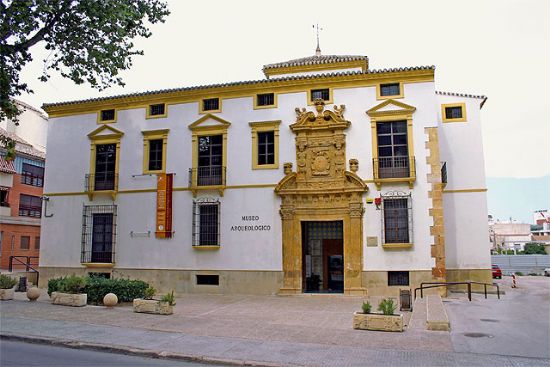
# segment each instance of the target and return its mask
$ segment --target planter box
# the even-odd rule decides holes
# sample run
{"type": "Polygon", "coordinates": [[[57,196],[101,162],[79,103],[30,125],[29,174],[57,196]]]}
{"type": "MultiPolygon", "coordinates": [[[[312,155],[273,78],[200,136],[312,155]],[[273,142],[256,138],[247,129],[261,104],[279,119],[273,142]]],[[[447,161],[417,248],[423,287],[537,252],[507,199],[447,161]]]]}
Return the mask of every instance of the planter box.
{"type": "Polygon", "coordinates": [[[78,307],[86,306],[87,302],[87,294],[73,294],[57,292],[52,292],[51,297],[53,304],[69,306],[78,307]]]}
{"type": "Polygon", "coordinates": [[[134,312],[139,313],[145,313],[165,315],[169,315],[173,314],[173,306],[166,302],[162,302],[157,300],[133,299],[133,308],[134,312]]]}
{"type": "Polygon", "coordinates": [[[0,300],[12,300],[14,297],[14,289],[12,288],[10,289],[0,289],[0,300]]]}
{"type": "Polygon", "coordinates": [[[353,328],[356,329],[368,330],[385,331],[390,331],[403,332],[403,315],[396,315],[370,314],[366,314],[359,312],[354,312],[353,328]]]}

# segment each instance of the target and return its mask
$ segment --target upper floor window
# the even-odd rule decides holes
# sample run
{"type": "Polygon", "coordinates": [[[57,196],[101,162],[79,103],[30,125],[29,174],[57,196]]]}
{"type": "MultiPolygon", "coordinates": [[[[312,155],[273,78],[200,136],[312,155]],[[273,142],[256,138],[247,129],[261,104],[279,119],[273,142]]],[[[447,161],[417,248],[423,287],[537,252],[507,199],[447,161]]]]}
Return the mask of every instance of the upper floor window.
{"type": "Polygon", "coordinates": [[[399,95],[400,93],[400,87],[399,83],[393,83],[389,84],[381,84],[380,87],[380,95],[383,96],[392,96],[399,95]]]}
{"type": "Polygon", "coordinates": [[[0,186],[0,207],[9,207],[9,187],[0,186]]]}
{"type": "Polygon", "coordinates": [[[152,104],[148,106],[147,113],[147,118],[153,118],[166,117],[166,105],[165,103],[161,103],[159,104],[152,104]]]}
{"type": "Polygon", "coordinates": [[[310,92],[310,101],[312,102],[316,100],[317,99],[321,99],[326,102],[330,101],[331,100],[330,95],[330,91],[327,87],[323,89],[312,89],[310,92]]]}
{"type": "Polygon", "coordinates": [[[201,112],[220,112],[221,110],[220,99],[218,98],[209,98],[207,99],[203,99],[202,101],[201,108],[201,112]]]}
{"type": "Polygon", "coordinates": [[[266,131],[264,132],[258,132],[258,165],[269,165],[274,164],[275,160],[275,156],[274,145],[275,147],[274,138],[274,131],[266,131]]]}
{"type": "Polygon", "coordinates": [[[410,194],[392,192],[387,194],[381,195],[382,201],[382,207],[383,229],[382,234],[383,244],[410,244],[412,241],[412,202],[410,194]]]}
{"type": "Polygon", "coordinates": [[[151,171],[157,171],[162,169],[163,153],[162,155],[163,149],[163,139],[156,139],[154,140],[149,140],[149,160],[148,169],[151,171]]]}
{"type": "Polygon", "coordinates": [[[165,172],[166,168],[166,160],[167,138],[169,129],[163,129],[165,130],[142,131],[144,138],[144,150],[143,155],[144,159],[143,164],[143,173],[156,173],[165,172]]]}
{"type": "Polygon", "coordinates": [[[393,122],[377,122],[377,129],[378,161],[377,163],[378,171],[378,178],[396,178],[409,177],[409,166],[407,126],[407,121],[397,121],[393,122]]]}
{"type": "Polygon", "coordinates": [[[210,136],[199,136],[198,141],[198,151],[197,184],[199,186],[223,185],[223,139],[222,135],[212,135],[210,136]]]}
{"type": "Polygon", "coordinates": [[[268,121],[250,122],[252,137],[252,169],[278,169],[279,136],[279,126],[281,122],[279,119],[275,121],[268,121]]]}
{"type": "Polygon", "coordinates": [[[44,172],[44,168],[37,166],[25,163],[23,163],[22,170],[21,179],[21,183],[34,186],[43,187],[44,172]]]}
{"type": "Polygon", "coordinates": [[[442,104],[442,122],[466,122],[466,111],[464,103],[456,103],[454,104],[442,104]]]}
{"type": "Polygon", "coordinates": [[[101,110],[99,114],[99,122],[102,123],[115,122],[116,120],[116,113],[115,109],[107,109],[105,110],[101,110]]]}
{"type": "Polygon", "coordinates": [[[23,250],[29,250],[30,248],[30,236],[21,236],[20,241],[20,249],[23,250]]]}
{"type": "Polygon", "coordinates": [[[39,218],[41,217],[42,206],[42,202],[41,197],[22,194],[20,194],[19,207],[19,216],[27,216],[39,218]]]}
{"type": "Polygon", "coordinates": [[[257,94],[256,96],[255,107],[270,107],[275,105],[275,94],[273,93],[266,93],[262,94],[257,94]]]}
{"type": "Polygon", "coordinates": [[[100,191],[101,190],[114,190],[115,186],[115,181],[117,153],[116,144],[96,144],[95,165],[95,172],[93,180],[94,184],[94,190],[100,191]]]}
{"type": "Polygon", "coordinates": [[[218,200],[206,199],[199,199],[194,202],[193,207],[193,246],[220,246],[220,203],[218,200]]]}

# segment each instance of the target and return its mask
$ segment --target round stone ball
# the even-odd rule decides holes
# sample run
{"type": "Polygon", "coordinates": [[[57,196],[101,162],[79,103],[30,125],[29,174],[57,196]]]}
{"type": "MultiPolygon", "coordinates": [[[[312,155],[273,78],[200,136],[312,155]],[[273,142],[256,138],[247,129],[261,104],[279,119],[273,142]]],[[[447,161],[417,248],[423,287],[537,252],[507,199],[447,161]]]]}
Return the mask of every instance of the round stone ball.
{"type": "Polygon", "coordinates": [[[35,301],[40,297],[41,293],[39,288],[35,287],[32,287],[28,289],[26,293],[27,297],[30,301],[35,301]]]}
{"type": "Polygon", "coordinates": [[[118,297],[113,293],[109,293],[105,295],[103,299],[103,304],[108,307],[112,307],[118,304],[118,297]]]}

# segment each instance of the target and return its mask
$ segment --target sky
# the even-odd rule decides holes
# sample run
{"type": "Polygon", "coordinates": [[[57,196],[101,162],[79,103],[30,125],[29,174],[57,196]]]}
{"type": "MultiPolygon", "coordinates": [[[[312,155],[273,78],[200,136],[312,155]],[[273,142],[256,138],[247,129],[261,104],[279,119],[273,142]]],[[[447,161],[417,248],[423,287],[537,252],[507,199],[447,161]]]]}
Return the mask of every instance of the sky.
{"type": "Polygon", "coordinates": [[[171,14],[165,23],[152,26],[153,37],[136,40],[136,46],[144,50],[146,55],[135,57],[133,69],[123,73],[126,87],[113,87],[101,93],[85,85],[77,86],[57,75],[44,84],[38,81],[47,52],[39,47],[33,50],[34,61],[24,71],[22,77],[36,92],[19,98],[35,107],[47,103],[160,89],[235,81],[263,79],[262,65],[312,55],[316,45],[315,34],[312,25],[318,23],[321,28],[320,43],[323,54],[368,55],[371,69],[407,66],[436,65],[436,90],[485,95],[489,98],[482,111],[482,122],[486,172],[488,177],[532,178],[550,175],[550,118],[547,91],[550,81],[550,0],[457,0],[327,1],[297,1],[279,0],[275,2],[251,1],[188,1],[174,0],[168,2],[171,14]]]}

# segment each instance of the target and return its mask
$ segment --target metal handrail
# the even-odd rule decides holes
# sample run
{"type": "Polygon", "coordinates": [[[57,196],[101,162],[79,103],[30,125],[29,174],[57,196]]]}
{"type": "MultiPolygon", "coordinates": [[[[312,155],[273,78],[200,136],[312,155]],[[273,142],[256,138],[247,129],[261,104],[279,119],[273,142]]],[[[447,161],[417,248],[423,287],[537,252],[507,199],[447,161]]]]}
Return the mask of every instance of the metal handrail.
{"type": "Polygon", "coordinates": [[[484,285],[484,295],[487,300],[487,286],[492,286],[496,287],[497,291],[497,296],[500,300],[500,292],[499,285],[495,283],[491,284],[472,281],[467,282],[422,282],[419,288],[415,288],[414,293],[414,299],[416,300],[417,295],[417,291],[420,290],[420,297],[423,298],[423,290],[426,289],[434,288],[443,286],[446,287],[450,285],[467,285],[468,289],[468,297],[469,301],[472,301],[471,290],[471,285],[473,284],[484,285]],[[429,285],[425,288],[424,285],[429,285]]]}
{"type": "Polygon", "coordinates": [[[8,267],[9,272],[12,272],[13,268],[13,262],[14,260],[20,264],[25,266],[27,272],[31,271],[31,270],[37,274],[37,277],[36,282],[38,285],[39,275],[39,271],[34,268],[33,267],[30,262],[32,262],[30,260],[35,258],[37,259],[40,257],[36,256],[21,256],[11,255],[9,258],[9,269],[8,267]],[[25,258],[27,262],[24,262],[18,258],[25,258]]]}

